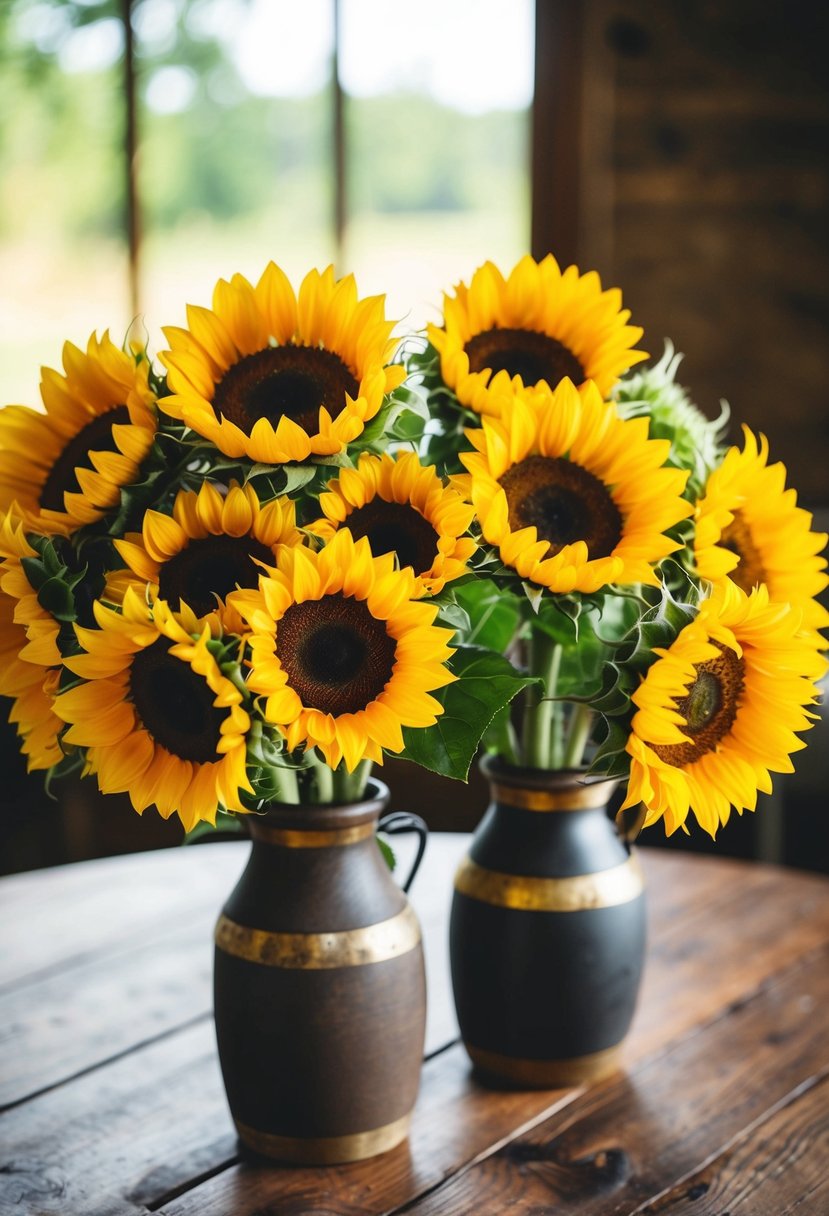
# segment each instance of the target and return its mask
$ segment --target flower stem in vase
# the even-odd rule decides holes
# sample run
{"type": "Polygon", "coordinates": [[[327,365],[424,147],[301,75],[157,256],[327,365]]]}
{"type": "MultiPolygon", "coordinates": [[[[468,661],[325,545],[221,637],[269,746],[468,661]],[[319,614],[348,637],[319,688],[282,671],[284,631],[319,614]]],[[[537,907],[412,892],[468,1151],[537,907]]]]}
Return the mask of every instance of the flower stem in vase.
{"type": "Polygon", "coordinates": [[[360,800],[363,796],[371,770],[372,762],[368,760],[363,760],[356,767],[353,772],[349,773],[344,764],[340,763],[336,769],[331,770],[333,786],[333,800],[338,803],[346,803],[360,800]]]}
{"type": "Polygon", "coordinates": [[[578,703],[573,706],[569,727],[569,732],[563,765],[564,768],[579,768],[583,762],[584,752],[592,730],[594,714],[588,705],[578,703]]]}
{"type": "Polygon", "coordinates": [[[313,801],[323,804],[334,802],[334,772],[325,761],[314,754],[313,774],[314,782],[313,791],[313,801]]]}
{"type": "Polygon", "coordinates": [[[277,803],[299,803],[300,801],[297,771],[292,768],[274,766],[269,769],[271,794],[270,801],[277,803]]]}
{"type": "Polygon", "coordinates": [[[541,631],[531,631],[528,646],[528,673],[541,679],[541,685],[528,689],[523,722],[523,743],[525,763],[530,767],[541,768],[560,767],[560,759],[555,756],[554,740],[557,735],[558,706],[554,700],[562,654],[561,647],[541,631]]]}

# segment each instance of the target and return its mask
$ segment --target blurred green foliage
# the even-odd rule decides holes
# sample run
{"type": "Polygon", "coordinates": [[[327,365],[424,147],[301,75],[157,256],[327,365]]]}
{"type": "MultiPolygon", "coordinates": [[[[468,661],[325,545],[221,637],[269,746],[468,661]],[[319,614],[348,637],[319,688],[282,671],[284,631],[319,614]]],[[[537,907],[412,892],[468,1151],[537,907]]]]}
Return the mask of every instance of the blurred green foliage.
{"type": "MultiPolygon", "coordinates": [[[[173,230],[196,214],[222,221],[275,211],[318,225],[331,211],[331,105],[327,91],[305,98],[262,97],[249,92],[210,22],[197,19],[216,0],[162,0],[176,15],[173,37],[145,41],[139,36],[151,8],[161,0],[135,0],[133,7],[139,108],[139,181],[145,230],[173,230]],[[156,113],[142,100],[155,73],[170,67],[182,69],[190,88],[186,103],[174,112],[156,113]]],[[[8,241],[25,232],[58,226],[66,239],[118,234],[124,226],[124,139],[123,63],[118,48],[107,64],[82,70],[64,65],[66,45],[82,27],[109,25],[108,34],[118,34],[119,0],[8,0],[0,6],[0,107],[6,119],[0,131],[0,238],[8,241]]],[[[489,200],[525,174],[526,114],[514,111],[480,115],[460,114],[420,94],[363,99],[347,106],[349,211],[355,213],[487,210],[489,200]]],[[[242,10],[247,0],[229,0],[228,15],[242,10]]]]}

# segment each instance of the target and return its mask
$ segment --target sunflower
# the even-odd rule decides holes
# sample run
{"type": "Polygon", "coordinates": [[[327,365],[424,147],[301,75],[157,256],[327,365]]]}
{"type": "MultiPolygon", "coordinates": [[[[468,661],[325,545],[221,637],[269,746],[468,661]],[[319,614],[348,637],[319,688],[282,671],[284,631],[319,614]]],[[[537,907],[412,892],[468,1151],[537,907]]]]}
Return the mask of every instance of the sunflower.
{"type": "Polygon", "coordinates": [[[622,420],[591,383],[581,395],[568,379],[548,396],[546,408],[537,408],[525,390],[515,393],[501,419],[483,418],[482,426],[465,432],[476,451],[460,455],[470,474],[456,479],[471,497],[485,540],[499,549],[501,559],[524,579],[556,592],[594,592],[611,583],[658,583],[651,565],[680,547],[664,533],[693,510],[680,496],[688,476],[686,471],[662,467],[671,447],[668,440],[648,440],[648,421],[644,418],[622,420]]]}
{"type": "Polygon", "coordinates": [[[401,567],[411,567],[421,589],[430,594],[438,594],[448,582],[462,575],[476,546],[471,538],[463,537],[475,514],[455,490],[444,486],[433,466],[423,467],[415,453],[403,453],[396,456],[361,454],[356,469],[347,469],[329,483],[328,492],[320,495],[320,504],[325,516],[309,526],[311,531],[329,541],[341,525],[347,525],[354,538],[367,537],[373,555],[395,553],[401,567]]]}
{"type": "Polygon", "coordinates": [[[60,673],[58,668],[49,669],[20,657],[27,646],[26,629],[14,620],[15,600],[0,590],[0,694],[13,700],[8,719],[17,729],[22,753],[26,756],[28,771],[47,769],[60,762],[64,755],[58,740],[64,723],[54,714],[53,699],[57,689],[60,673]]]}
{"type": "Polygon", "coordinates": [[[498,392],[516,376],[526,388],[541,382],[554,389],[565,377],[580,387],[591,379],[606,397],[621,373],[648,356],[633,348],[643,331],[627,324],[630,314],[623,306],[619,289],[602,290],[599,277],[594,271],[581,275],[574,265],[562,272],[551,254],[539,264],[529,256],[522,257],[507,278],[489,261],[475,272],[469,286],[458,284],[454,298],[444,297],[444,327],[428,326],[428,338],[439,353],[442,378],[463,404],[482,414],[499,414],[498,392]]]}
{"type": "Polygon", "coordinates": [[[669,649],[655,648],[656,659],[632,698],[637,708],[627,746],[631,767],[628,794],[622,810],[642,802],[646,809],[646,826],[663,816],[668,835],[684,824],[690,810],[712,838],[719,826],[727,822],[731,808],[755,810],[758,791],[771,792],[770,772],[792,772],[790,753],[806,746],[795,734],[811,727],[809,707],[818,699],[814,681],[822,677],[827,665],[801,627],[801,612],[792,606],[772,602],[764,585],[747,594],[728,580],[701,607],[697,618],[680,632],[669,649]]]}
{"type": "Polygon", "coordinates": [[[96,774],[101,793],[129,793],[134,809],[140,813],[154,804],[165,819],[175,811],[188,831],[201,819],[214,823],[217,807],[239,812],[245,810],[240,800],[241,791],[253,792],[246,774],[246,738],[250,723],[241,692],[220,670],[208,646],[211,634],[207,625],[195,639],[164,602],[155,603],[152,613],[134,589],[127,588],[121,612],[96,602],[94,609],[98,629],[75,628],[86,653],[65,659],[65,667],[85,681],[59,695],[54,702],[57,715],[70,725],[65,741],[87,749],[87,771],[96,774]]]}
{"type": "Polygon", "coordinates": [[[438,607],[413,599],[417,589],[411,569],[395,570],[393,554],[373,557],[367,537],[356,540],[343,528],[319,554],[301,547],[281,549],[277,570],[261,578],[259,592],[240,593],[238,605],[252,630],[250,689],[267,697],[265,718],[282,730],[292,751],[301,745],[316,746],[333,769],[342,759],[350,772],[365,758],[381,763],[383,750],[398,752],[404,748],[401,727],[430,727],[443,708],[429,693],[455,680],[443,663],[453,653],[448,643],[452,631],[433,626],[438,607]]]}
{"type": "Polygon", "coordinates": [[[335,282],[333,268],[308,273],[296,296],[284,273],[271,262],[254,287],[239,273],[215,286],[212,309],[187,306],[188,328],[167,327],[164,332],[172,348],[160,356],[167,367],[170,395],[160,401],[161,408],[215,444],[225,455],[267,463],[306,460],[309,456],[337,454],[360,435],[366,422],[379,411],[384,395],[399,385],[406,373],[401,365],[387,366],[396,346],[390,336],[394,323],[385,320],[383,296],[359,300],[353,275],[335,282]]]}
{"type": "Polygon", "coordinates": [[[802,609],[804,629],[816,630],[829,624],[829,615],[814,597],[827,586],[826,561],[818,555],[827,543],[827,535],[811,531],[812,515],[797,506],[796,491],[785,488],[786,470],[782,463],[768,464],[768,443],[764,435],[758,438],[744,425],[744,448],[730,447],[719,467],[710,474],[696,512],[695,558],[699,575],[717,585],[727,576],[747,593],[756,585],[765,585],[772,600],[795,603],[802,609]]]}
{"type": "Polygon", "coordinates": [[[155,397],[148,383],[148,361],[136,359],[114,346],[106,332],[100,340],[93,333],[84,352],[67,341],[63,349],[64,375],[45,367],[40,388],[46,414],[18,404],[0,409],[0,509],[16,503],[29,529],[48,535],[69,534],[84,525],[94,523],[119,502],[121,488],[137,481],[139,468],[150,449],[156,433],[155,397]]]}
{"type": "Polygon", "coordinates": [[[236,588],[256,588],[262,564],[275,565],[279,544],[302,544],[302,533],[295,526],[295,503],[284,497],[262,506],[251,484],[240,487],[234,481],[224,497],[215,486],[205,482],[199,491],[179,491],[174,503],[172,517],[150,510],[144,514],[142,533],[114,543],[129,568],[108,577],[106,599],[117,604],[121,602],[126,586],[139,582],[150,585],[150,599],[162,599],[177,611],[184,603],[199,618],[216,610],[226,632],[238,632],[242,622],[231,606],[236,588]]]}
{"type": "Polygon", "coordinates": [[[30,582],[23,563],[27,559],[36,559],[38,555],[26,538],[23,521],[13,508],[7,512],[0,522],[0,561],[0,589],[13,605],[13,620],[21,629],[20,659],[44,668],[59,666],[61,662],[61,651],[59,646],[60,624],[41,604],[37,592],[30,582]]]}

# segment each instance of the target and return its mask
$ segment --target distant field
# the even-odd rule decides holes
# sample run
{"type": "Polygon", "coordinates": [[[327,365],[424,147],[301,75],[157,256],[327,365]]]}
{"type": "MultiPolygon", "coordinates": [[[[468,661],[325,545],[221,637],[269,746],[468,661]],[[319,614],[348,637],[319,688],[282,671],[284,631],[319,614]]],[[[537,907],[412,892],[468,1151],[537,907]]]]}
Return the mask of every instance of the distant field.
{"type": "MultiPolygon", "coordinates": [[[[33,242],[0,248],[0,402],[37,404],[40,365],[59,366],[62,343],[68,338],[81,346],[93,330],[109,328],[113,338],[120,341],[130,323],[125,251],[113,240],[88,241],[59,249],[33,242]]],[[[528,213],[521,200],[499,198],[500,209],[477,212],[425,212],[359,216],[350,226],[342,271],[354,270],[361,295],[386,292],[388,316],[401,319],[403,330],[415,329],[437,316],[443,293],[487,257],[506,269],[527,249],[528,223],[516,218],[528,213]]],[[[254,223],[219,225],[205,218],[146,241],[143,255],[143,309],[153,351],[163,348],[162,324],[182,324],[186,302],[208,303],[215,280],[238,271],[255,277],[270,257],[279,262],[296,284],[308,268],[327,266],[333,254],[327,235],[304,228],[301,215],[288,222],[263,219],[254,223]]]]}

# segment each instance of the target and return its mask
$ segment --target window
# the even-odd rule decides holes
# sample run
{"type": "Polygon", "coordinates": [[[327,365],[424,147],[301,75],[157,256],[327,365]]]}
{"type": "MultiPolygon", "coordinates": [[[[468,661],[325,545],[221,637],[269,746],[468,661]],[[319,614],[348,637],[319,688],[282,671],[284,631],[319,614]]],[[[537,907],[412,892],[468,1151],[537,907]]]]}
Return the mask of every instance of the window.
{"type": "Polygon", "coordinates": [[[182,323],[185,301],[208,303],[214,280],[238,270],[252,277],[272,256],[296,282],[305,270],[334,261],[339,272],[354,270],[362,293],[387,292],[390,313],[417,328],[440,306],[441,293],[488,256],[507,267],[528,247],[530,231],[529,140],[533,84],[534,6],[531,0],[424,0],[416,7],[398,0],[87,0],[11,0],[0,12],[0,96],[7,121],[0,137],[0,401],[37,402],[37,367],[58,364],[64,338],[82,344],[93,329],[107,328],[120,340],[135,313],[145,316],[153,349],[163,347],[160,325],[182,323]]]}

